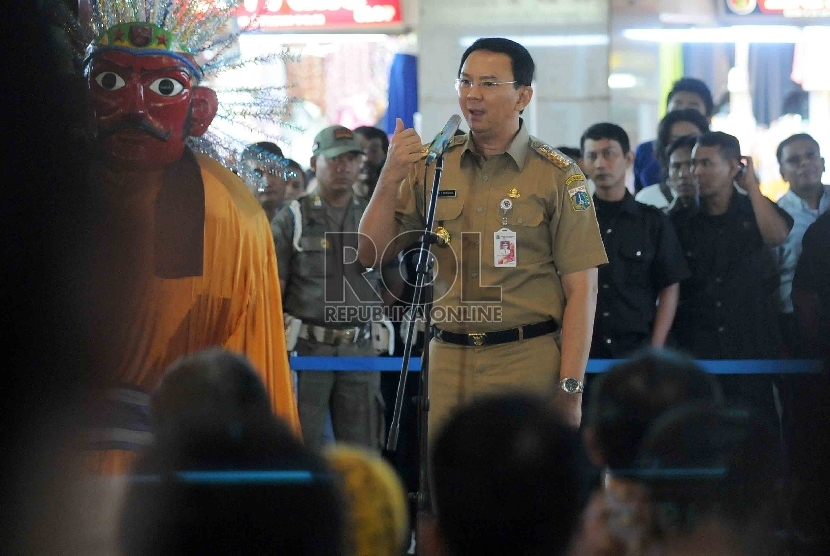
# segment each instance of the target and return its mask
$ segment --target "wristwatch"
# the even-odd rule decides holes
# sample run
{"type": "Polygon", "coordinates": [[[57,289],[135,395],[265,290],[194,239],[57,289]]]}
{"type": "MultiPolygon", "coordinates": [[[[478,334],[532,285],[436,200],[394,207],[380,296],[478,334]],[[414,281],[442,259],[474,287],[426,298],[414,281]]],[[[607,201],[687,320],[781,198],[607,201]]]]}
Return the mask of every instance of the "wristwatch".
{"type": "Polygon", "coordinates": [[[559,384],[561,389],[568,394],[576,394],[584,392],[583,382],[574,378],[569,377],[561,380],[559,384]]]}

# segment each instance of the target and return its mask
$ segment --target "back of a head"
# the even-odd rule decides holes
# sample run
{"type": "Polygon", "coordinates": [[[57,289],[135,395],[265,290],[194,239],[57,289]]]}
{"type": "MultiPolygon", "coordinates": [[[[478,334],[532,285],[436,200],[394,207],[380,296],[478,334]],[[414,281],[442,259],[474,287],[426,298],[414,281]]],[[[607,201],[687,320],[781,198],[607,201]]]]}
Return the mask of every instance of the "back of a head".
{"type": "Polygon", "coordinates": [[[656,422],[643,442],[635,473],[636,477],[646,485],[655,508],[658,528],[664,534],[668,532],[690,533],[704,521],[714,519],[722,523],[742,546],[744,554],[764,554],[775,545],[774,527],[780,525],[781,493],[784,477],[783,457],[774,432],[760,419],[746,411],[690,405],[669,412],[656,422]]]}
{"type": "Polygon", "coordinates": [[[471,555],[538,554],[554,555],[563,553],[572,536],[579,507],[579,478],[576,461],[577,447],[577,432],[563,424],[546,401],[532,396],[516,394],[502,397],[482,398],[456,412],[439,433],[433,448],[431,461],[435,501],[440,536],[455,556],[471,555]]]}
{"type": "Polygon", "coordinates": [[[726,160],[735,160],[739,161],[741,157],[741,153],[739,140],[735,136],[719,131],[710,131],[699,136],[695,146],[712,147],[717,147],[722,157],[726,160]]]}
{"type": "Polygon", "coordinates": [[[213,422],[200,429],[191,429],[189,435],[174,442],[162,443],[142,454],[131,480],[120,522],[119,543],[122,553],[128,556],[197,555],[213,553],[246,555],[281,554],[326,556],[343,554],[344,528],[339,490],[323,460],[307,450],[284,423],[273,419],[240,426],[222,427],[213,422]]]}
{"type": "Polygon", "coordinates": [[[153,430],[156,435],[183,434],[186,429],[193,426],[201,427],[208,422],[227,424],[251,422],[270,419],[272,414],[270,399],[261,378],[248,360],[242,355],[219,348],[210,348],[180,358],[169,366],[152,396],[151,407],[151,418],[153,430]]]}
{"type": "Polygon", "coordinates": [[[688,357],[668,349],[662,350],[647,348],[634,354],[626,361],[616,364],[598,378],[591,392],[588,409],[586,427],[593,448],[600,453],[605,465],[613,469],[627,468],[633,464],[639,447],[649,428],[660,415],[673,408],[691,402],[719,405],[724,400],[717,381],[688,357]]]}
{"type": "Polygon", "coordinates": [[[630,140],[627,134],[623,128],[616,124],[608,122],[602,122],[591,125],[582,135],[580,139],[580,150],[584,155],[585,143],[586,140],[598,141],[603,139],[612,140],[618,142],[622,150],[623,154],[627,154],[630,150],[630,140]]]}
{"type": "Polygon", "coordinates": [[[346,517],[346,552],[353,556],[399,556],[406,548],[405,544],[409,539],[408,513],[404,489],[394,469],[380,456],[361,448],[338,444],[324,452],[324,456],[337,477],[344,496],[346,517]]]}

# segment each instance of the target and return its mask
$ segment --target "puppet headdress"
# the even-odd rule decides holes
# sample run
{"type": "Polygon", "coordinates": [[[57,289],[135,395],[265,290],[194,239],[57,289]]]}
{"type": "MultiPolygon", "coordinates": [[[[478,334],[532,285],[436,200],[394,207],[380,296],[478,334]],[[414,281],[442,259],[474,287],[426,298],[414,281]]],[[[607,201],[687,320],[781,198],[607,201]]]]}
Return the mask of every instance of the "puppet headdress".
{"type": "Polygon", "coordinates": [[[286,127],[290,106],[301,100],[287,95],[288,86],[268,87],[254,87],[241,84],[230,86],[219,85],[217,78],[222,73],[253,65],[296,61],[296,57],[287,50],[243,60],[232,47],[241,33],[258,31],[257,19],[253,17],[248,27],[238,30],[234,14],[241,0],[89,0],[90,13],[76,17],[62,0],[46,0],[45,5],[50,18],[56,26],[55,37],[76,68],[81,70],[90,56],[103,49],[124,49],[139,55],[165,54],[174,56],[186,62],[197,79],[208,78],[219,99],[219,109],[213,126],[201,137],[188,139],[191,149],[211,156],[238,173],[243,173],[240,155],[246,143],[229,130],[231,125],[274,141],[281,139],[261,132],[256,121],[279,123],[286,127]]]}

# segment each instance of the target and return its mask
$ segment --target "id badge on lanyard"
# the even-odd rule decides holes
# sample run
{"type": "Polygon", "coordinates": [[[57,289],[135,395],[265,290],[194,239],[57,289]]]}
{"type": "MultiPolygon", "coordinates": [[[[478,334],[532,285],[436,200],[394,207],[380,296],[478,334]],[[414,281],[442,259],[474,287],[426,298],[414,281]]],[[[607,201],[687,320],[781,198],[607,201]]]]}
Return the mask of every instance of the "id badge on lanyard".
{"type": "Polygon", "coordinates": [[[517,267],[517,237],[515,232],[507,228],[507,214],[513,207],[513,201],[509,198],[504,198],[500,204],[500,209],[502,213],[502,221],[503,227],[494,233],[494,265],[497,268],[512,267],[517,267]]]}

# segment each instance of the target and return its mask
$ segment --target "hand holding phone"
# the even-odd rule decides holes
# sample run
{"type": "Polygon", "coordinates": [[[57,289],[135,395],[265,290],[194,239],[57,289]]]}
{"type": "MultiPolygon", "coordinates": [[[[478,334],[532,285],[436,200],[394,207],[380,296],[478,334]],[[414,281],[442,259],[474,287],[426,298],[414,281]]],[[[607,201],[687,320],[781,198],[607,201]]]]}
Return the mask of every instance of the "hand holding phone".
{"type": "Polygon", "coordinates": [[[739,187],[740,187],[748,193],[753,190],[760,190],[760,184],[757,175],[755,174],[753,162],[751,157],[742,156],[740,160],[740,166],[738,171],[735,176],[735,181],[739,187]]]}

